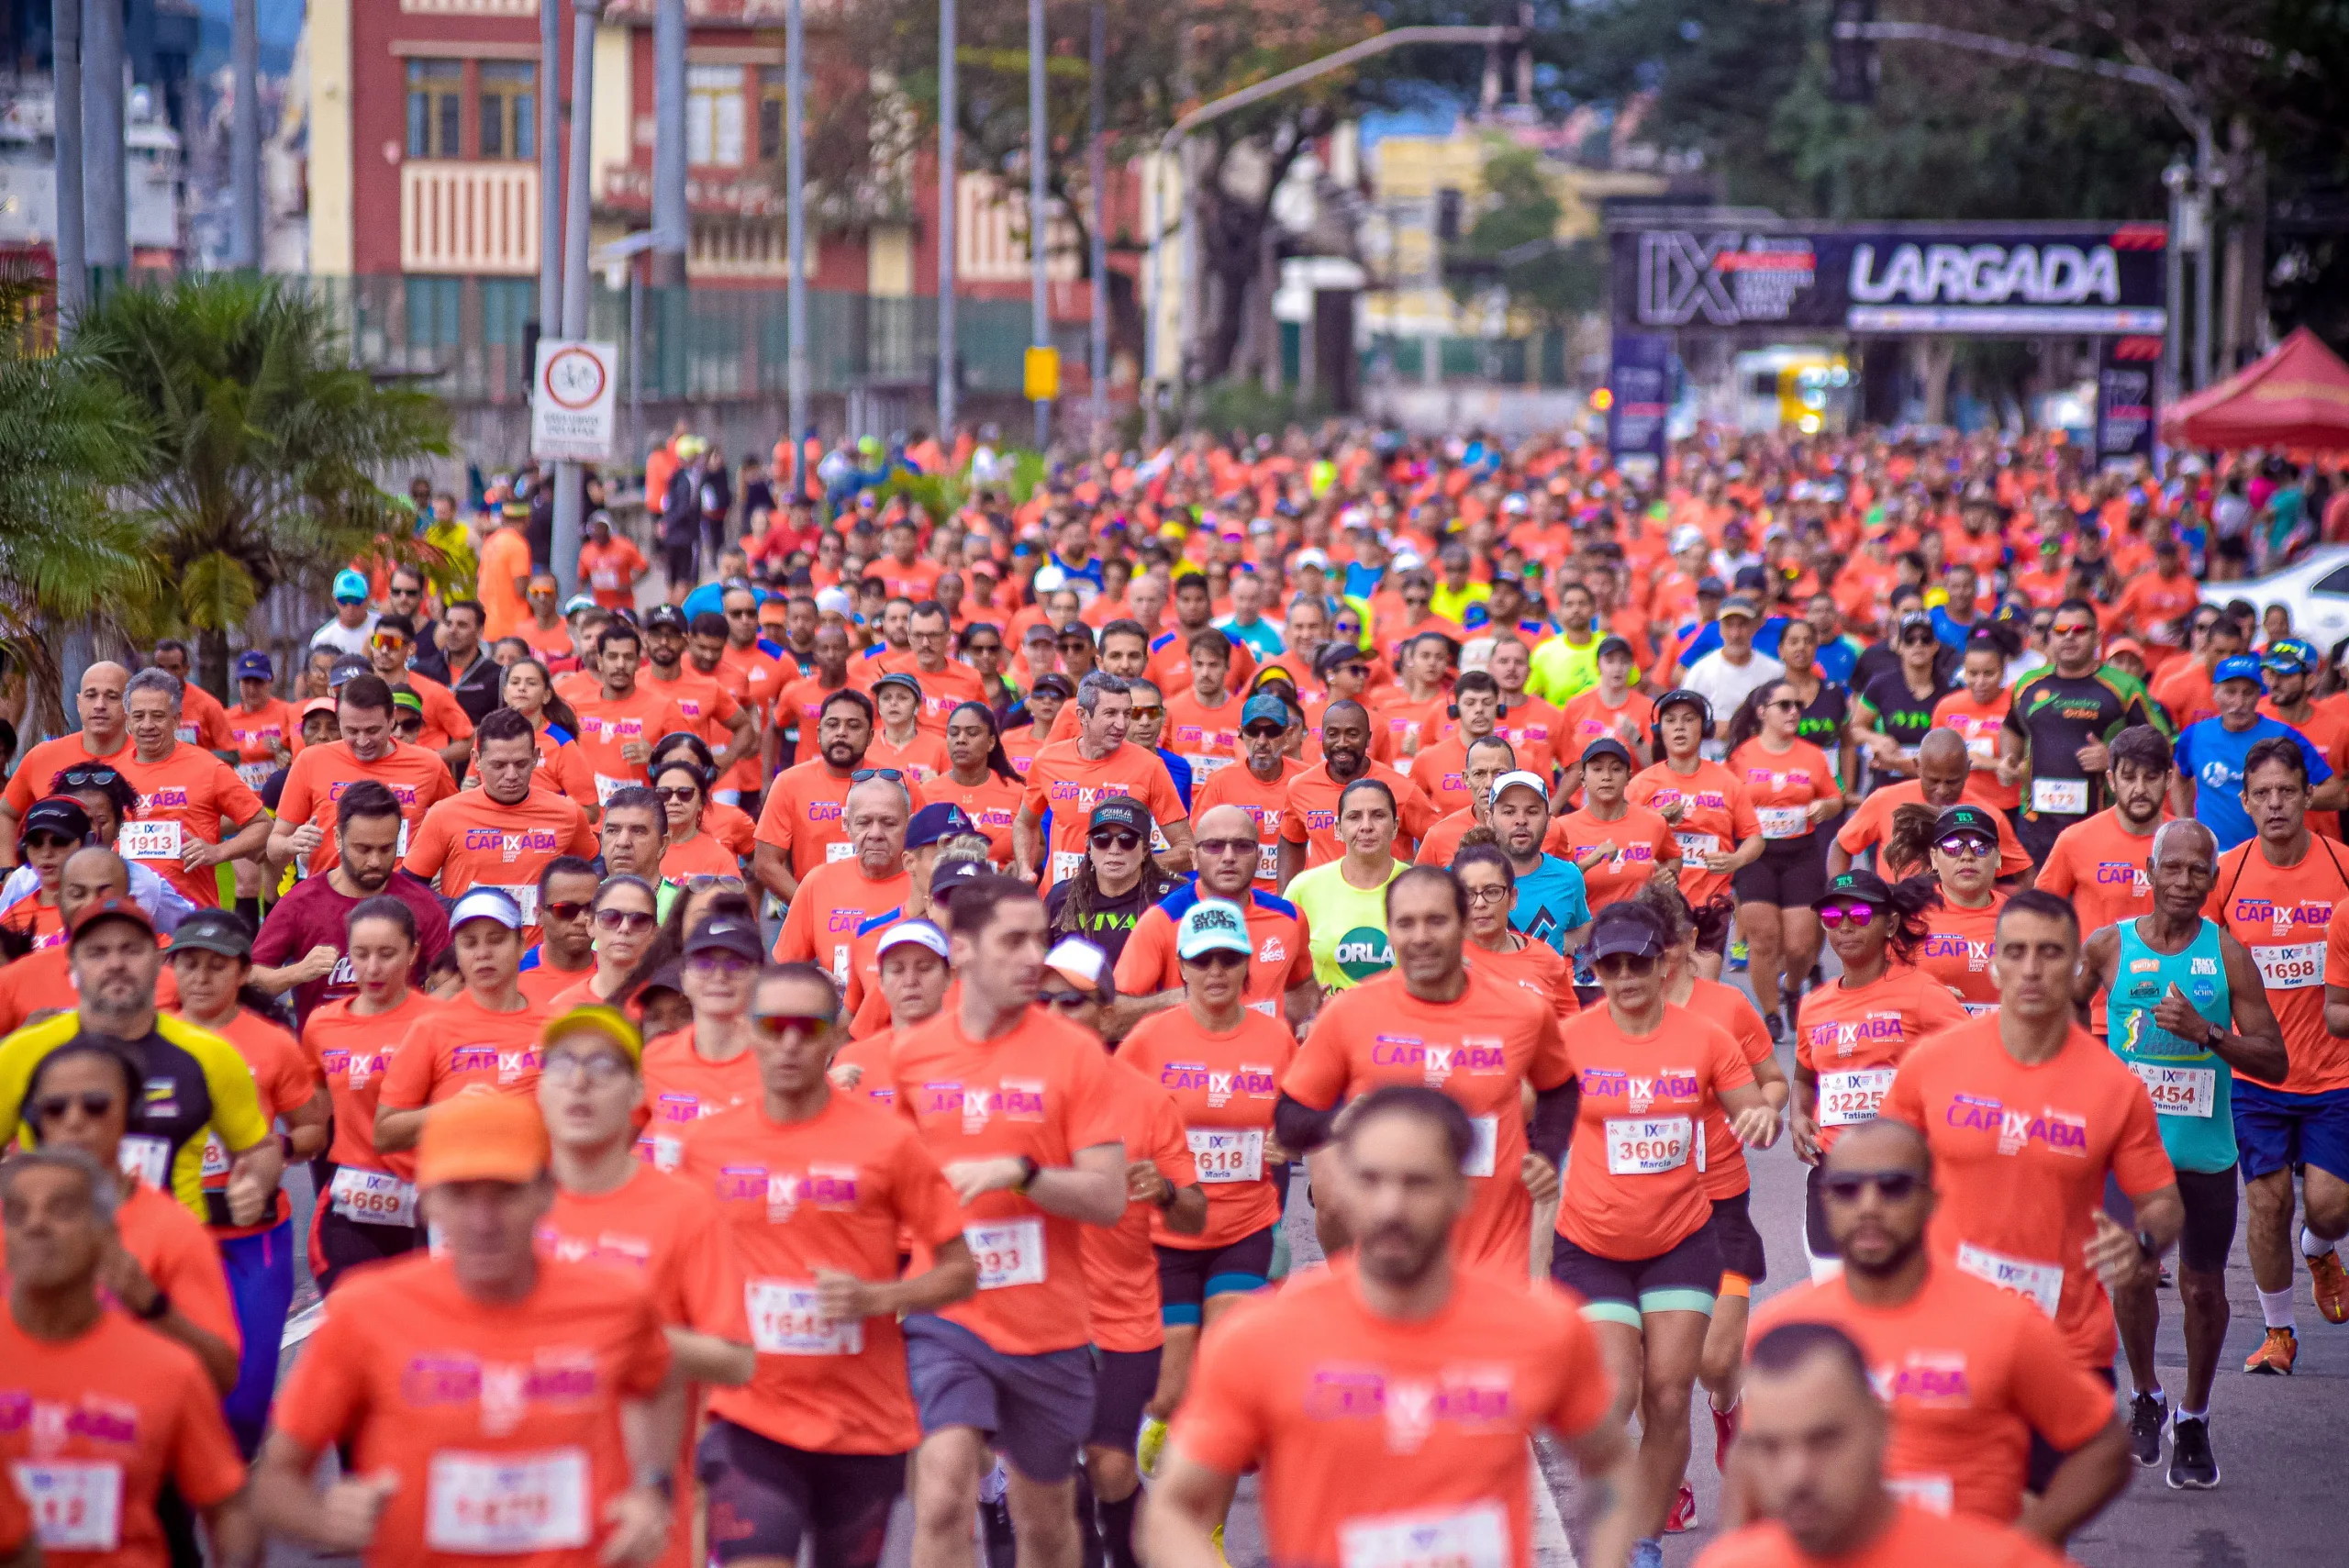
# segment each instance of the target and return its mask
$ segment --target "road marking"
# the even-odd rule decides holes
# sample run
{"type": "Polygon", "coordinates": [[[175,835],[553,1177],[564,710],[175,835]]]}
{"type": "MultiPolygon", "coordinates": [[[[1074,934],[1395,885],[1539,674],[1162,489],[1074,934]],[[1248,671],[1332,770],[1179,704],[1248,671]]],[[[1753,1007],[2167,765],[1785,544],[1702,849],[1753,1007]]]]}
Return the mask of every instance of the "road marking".
{"type": "Polygon", "coordinates": [[[1540,1452],[1530,1451],[1530,1477],[1532,1487],[1532,1535],[1533,1559],[1536,1568],[1576,1568],[1577,1562],[1540,1452]]]}
{"type": "Polygon", "coordinates": [[[281,1351],[295,1348],[314,1333],[323,1320],[325,1310],[323,1300],[314,1303],[288,1321],[282,1336],[281,1351]]]}

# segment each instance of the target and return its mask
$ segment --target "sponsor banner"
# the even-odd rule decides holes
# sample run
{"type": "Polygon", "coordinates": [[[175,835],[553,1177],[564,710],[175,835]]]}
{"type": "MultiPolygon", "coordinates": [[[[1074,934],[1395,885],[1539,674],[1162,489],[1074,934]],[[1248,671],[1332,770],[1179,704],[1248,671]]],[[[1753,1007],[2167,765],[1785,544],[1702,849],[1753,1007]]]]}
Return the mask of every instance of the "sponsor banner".
{"type": "Polygon", "coordinates": [[[1660,466],[1667,452],[1666,428],[1670,399],[1671,339],[1662,335],[1618,330],[1612,335],[1610,365],[1608,384],[1613,398],[1607,416],[1610,456],[1619,468],[1627,456],[1648,459],[1660,466]]]}
{"type": "Polygon", "coordinates": [[[2125,463],[2153,457],[2157,411],[2157,371],[2165,345],[2162,337],[2105,338],[2099,342],[2096,452],[2099,463],[2125,463]]]}

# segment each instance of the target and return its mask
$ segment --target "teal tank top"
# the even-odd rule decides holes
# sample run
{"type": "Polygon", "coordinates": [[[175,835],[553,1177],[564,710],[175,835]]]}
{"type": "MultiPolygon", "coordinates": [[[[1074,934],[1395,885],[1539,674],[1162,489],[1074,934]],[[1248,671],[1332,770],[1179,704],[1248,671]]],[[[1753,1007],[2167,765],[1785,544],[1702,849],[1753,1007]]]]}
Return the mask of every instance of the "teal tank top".
{"type": "Polygon", "coordinates": [[[2236,1163],[2237,1151],[2232,1117],[2232,1071],[2221,1058],[2160,1028],[2154,1010],[2174,984],[2201,1017],[2221,1029],[2232,1027],[2231,997],[2220,948],[2220,927],[2206,917],[2194,940],[2176,955],[2155,952],[2139,937],[2137,918],[2120,921],[2118,963],[2107,1004],[2110,1049],[2144,1082],[2153,1099],[2162,1140],[2175,1167],[2199,1173],[2222,1172],[2236,1163]]]}

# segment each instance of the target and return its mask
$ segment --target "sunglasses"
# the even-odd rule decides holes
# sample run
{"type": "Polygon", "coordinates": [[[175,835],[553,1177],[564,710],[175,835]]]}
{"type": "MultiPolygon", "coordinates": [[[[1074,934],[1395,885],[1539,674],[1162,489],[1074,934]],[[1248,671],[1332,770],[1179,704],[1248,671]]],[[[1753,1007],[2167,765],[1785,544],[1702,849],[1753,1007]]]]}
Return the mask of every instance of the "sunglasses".
{"type": "Polygon", "coordinates": [[[1818,910],[1818,917],[1822,926],[1831,931],[1848,920],[1855,927],[1865,926],[1873,919],[1876,910],[1872,905],[1855,903],[1842,906],[1831,905],[1818,910]]]}
{"type": "Polygon", "coordinates": [[[120,1102],[119,1096],[106,1091],[85,1091],[79,1094],[59,1094],[43,1096],[30,1104],[31,1119],[38,1123],[44,1123],[62,1117],[77,1106],[85,1118],[97,1119],[110,1113],[120,1102]]]}
{"type": "Polygon", "coordinates": [[[1115,832],[1102,832],[1090,835],[1088,841],[1091,847],[1097,849],[1113,849],[1122,851],[1128,851],[1138,848],[1141,841],[1139,836],[1131,833],[1115,832]]]}
{"type": "Polygon", "coordinates": [[[754,967],[753,962],[735,953],[727,951],[704,951],[694,954],[685,961],[688,969],[706,973],[723,973],[729,976],[741,974],[754,967]]]}
{"type": "Polygon", "coordinates": [[[545,1059],[542,1069],[544,1078],[560,1085],[584,1082],[593,1087],[604,1087],[633,1076],[636,1070],[622,1057],[608,1051],[598,1051],[584,1057],[568,1051],[553,1053],[545,1059]]]}
{"type": "Polygon", "coordinates": [[[600,929],[608,931],[640,933],[650,931],[657,923],[657,917],[653,913],[607,909],[596,911],[594,917],[596,926],[600,929]]]}
{"type": "Polygon", "coordinates": [[[1795,699],[1780,699],[1765,703],[1762,706],[1766,710],[1791,710],[1799,712],[1804,706],[1795,699]]]}
{"type": "Polygon", "coordinates": [[[576,920],[592,911],[593,905],[583,901],[548,901],[539,905],[541,915],[558,921],[566,922],[576,920]]]}
{"type": "Polygon", "coordinates": [[[1923,1177],[1917,1173],[1903,1171],[1871,1171],[1867,1172],[1842,1172],[1823,1174],[1820,1179],[1823,1195],[1838,1202],[1850,1203],[1857,1201],[1865,1188],[1872,1186],[1886,1201],[1897,1203],[1908,1200],[1923,1186],[1923,1177]]]}
{"type": "Polygon", "coordinates": [[[665,788],[656,787],[653,793],[664,802],[673,801],[680,803],[687,803],[699,799],[700,791],[693,786],[674,786],[665,788]]]}
{"type": "Polygon", "coordinates": [[[1904,633],[1899,639],[1901,646],[1919,646],[1931,644],[1938,640],[1937,637],[1930,631],[1904,633]]]}
{"type": "Polygon", "coordinates": [[[1039,1005],[1059,1011],[1073,1012],[1089,1005],[1094,999],[1082,993],[1074,991],[1047,991],[1039,993],[1036,999],[1039,1005]]]}
{"type": "Polygon", "coordinates": [[[1934,848],[1942,853],[1955,858],[1970,857],[1982,858],[1989,856],[1996,851],[1995,840],[1974,834],[1952,834],[1936,841],[1934,848]]]}
{"type": "Polygon", "coordinates": [[[1252,839],[1234,839],[1203,840],[1195,841],[1195,849],[1198,853],[1210,855],[1252,855],[1257,853],[1260,847],[1258,841],[1252,839]]]}
{"type": "Polygon", "coordinates": [[[402,715],[393,720],[393,728],[402,731],[420,731],[424,725],[424,720],[420,715],[402,715]]]}
{"type": "Polygon", "coordinates": [[[1152,705],[1144,706],[1137,706],[1131,709],[1130,715],[1130,720],[1152,721],[1163,718],[1165,710],[1163,706],[1152,705]]]}
{"type": "Polygon", "coordinates": [[[1594,961],[1594,970],[1602,976],[1612,978],[1632,977],[1637,978],[1650,976],[1653,972],[1658,961],[1655,956],[1617,953],[1603,956],[1594,961]]]}
{"type": "Polygon", "coordinates": [[[1183,960],[1186,963],[1207,968],[1219,970],[1246,968],[1250,955],[1228,950],[1217,949],[1194,958],[1183,960]]]}
{"type": "Polygon", "coordinates": [[[974,642],[966,646],[966,651],[974,654],[998,654],[1003,647],[999,642],[974,642]]]}
{"type": "Polygon", "coordinates": [[[405,648],[407,644],[406,639],[396,634],[375,634],[369,639],[369,646],[373,649],[393,650],[405,648]]]}
{"type": "Polygon", "coordinates": [[[816,1014],[752,1014],[751,1022],[758,1032],[771,1040],[780,1040],[792,1037],[805,1037],[821,1034],[830,1029],[833,1019],[816,1014]]]}
{"type": "Polygon", "coordinates": [[[38,831],[28,836],[25,841],[27,848],[34,850],[68,849],[78,847],[83,840],[44,831],[38,831]]]}
{"type": "Polygon", "coordinates": [[[682,884],[689,893],[716,889],[745,891],[745,883],[741,877],[717,873],[697,873],[685,879],[682,884]]]}
{"type": "Polygon", "coordinates": [[[109,788],[120,776],[117,772],[110,768],[77,768],[64,771],[58,779],[65,790],[79,790],[86,788],[109,788]]]}
{"type": "Polygon", "coordinates": [[[906,783],[904,774],[898,770],[891,768],[866,768],[853,771],[850,776],[852,784],[860,784],[874,780],[880,780],[902,784],[906,783]]]}

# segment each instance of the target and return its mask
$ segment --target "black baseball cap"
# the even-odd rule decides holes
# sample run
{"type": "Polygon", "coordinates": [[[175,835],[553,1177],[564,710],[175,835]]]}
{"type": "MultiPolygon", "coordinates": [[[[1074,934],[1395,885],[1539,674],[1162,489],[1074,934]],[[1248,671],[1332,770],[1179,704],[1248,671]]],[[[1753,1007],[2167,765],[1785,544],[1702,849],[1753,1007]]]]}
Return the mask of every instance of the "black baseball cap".
{"type": "Polygon", "coordinates": [[[1687,688],[1675,688],[1659,696],[1654,705],[1655,717],[1660,720],[1666,710],[1675,706],[1690,706],[1697,709],[1704,725],[1709,730],[1714,721],[1709,699],[1700,693],[1687,688]]]}
{"type": "Polygon", "coordinates": [[[79,801],[68,796],[50,796],[32,803],[21,820],[18,837],[20,845],[35,831],[47,831],[78,841],[86,840],[92,832],[92,825],[86,810],[79,801]]]}
{"type": "Polygon", "coordinates": [[[653,607],[644,617],[643,624],[646,630],[660,629],[685,632],[689,629],[689,622],[681,606],[662,604],[653,607]]]}
{"type": "Polygon", "coordinates": [[[185,917],[171,934],[167,954],[174,954],[184,951],[205,951],[232,959],[250,959],[253,939],[244,920],[231,911],[213,908],[200,910],[185,917]]]}
{"type": "Polygon", "coordinates": [[[1635,650],[1628,639],[1619,635],[1610,634],[1601,639],[1594,655],[1595,659],[1604,659],[1613,654],[1620,654],[1636,659],[1635,650]]]}
{"type": "Polygon", "coordinates": [[[917,677],[907,672],[896,671],[881,675],[873,684],[872,690],[876,693],[885,686],[899,686],[909,691],[918,699],[922,695],[921,686],[917,677]]]}
{"type": "Polygon", "coordinates": [[[1888,902],[1891,895],[1889,887],[1878,874],[1865,868],[1854,868],[1830,879],[1824,892],[1811,902],[1814,910],[1833,902],[1851,901],[1880,906],[1888,902]]]}
{"type": "Polygon", "coordinates": [[[951,892],[963,884],[974,881],[989,873],[989,868],[985,863],[975,861],[946,861],[939,864],[932,873],[929,893],[934,903],[941,903],[951,892]]]}
{"type": "Polygon", "coordinates": [[[1340,641],[1325,645],[1315,660],[1316,673],[1325,676],[1336,670],[1352,663],[1368,663],[1371,657],[1356,645],[1340,641]]]}
{"type": "Polygon", "coordinates": [[[1604,906],[1593,919],[1586,951],[1593,961],[1617,955],[1654,958],[1662,956],[1665,941],[1654,917],[1643,908],[1624,903],[1604,906]]]}
{"type": "Polygon", "coordinates": [[[1636,770],[1636,765],[1630,752],[1620,740],[1610,737],[1601,737],[1590,742],[1582,753],[1581,762],[1586,768],[1596,757],[1612,757],[1620,761],[1627,769],[1636,770]]]}
{"type": "Polygon", "coordinates": [[[1116,795],[1101,799],[1092,810],[1088,821],[1088,833],[1106,828],[1119,828],[1134,832],[1147,841],[1152,828],[1152,819],[1149,812],[1138,802],[1129,796],[1116,795]]]}
{"type": "Polygon", "coordinates": [[[766,956],[756,925],[740,916],[721,913],[706,917],[696,923],[685,943],[681,953],[687,958],[705,951],[721,951],[734,954],[756,965],[766,956]]]}
{"type": "Polygon", "coordinates": [[[1955,833],[1968,833],[1986,838],[1995,845],[1999,841],[1997,820],[1987,808],[1962,802],[1943,810],[1936,819],[1933,833],[1936,840],[1955,833]]]}

